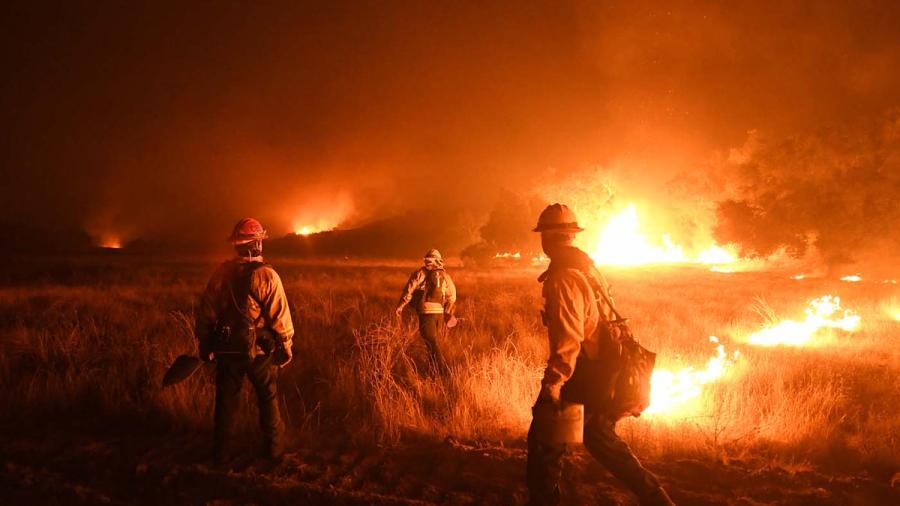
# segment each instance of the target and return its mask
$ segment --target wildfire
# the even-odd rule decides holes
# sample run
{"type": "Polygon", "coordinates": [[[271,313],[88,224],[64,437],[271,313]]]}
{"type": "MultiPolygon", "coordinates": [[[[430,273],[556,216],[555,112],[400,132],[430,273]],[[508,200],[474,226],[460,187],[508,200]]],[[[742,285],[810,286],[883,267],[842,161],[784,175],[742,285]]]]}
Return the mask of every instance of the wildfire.
{"type": "Polygon", "coordinates": [[[900,301],[896,298],[892,298],[881,303],[881,308],[885,314],[893,320],[900,321],[900,301]]]}
{"type": "Polygon", "coordinates": [[[654,370],[651,377],[651,399],[649,407],[644,411],[644,415],[673,415],[682,414],[696,408],[704,386],[720,380],[734,364],[740,354],[737,350],[729,356],[717,337],[711,335],[709,341],[716,344],[715,354],[708,359],[704,368],[685,367],[677,371],[658,369],[654,370]]]}
{"type": "Polygon", "coordinates": [[[98,242],[98,247],[108,249],[122,249],[122,243],[121,239],[117,236],[111,235],[103,235],[98,242]]]}
{"type": "Polygon", "coordinates": [[[803,280],[807,277],[806,276],[805,274],[798,274],[790,277],[792,278],[790,279],[797,280],[803,280]]]}
{"type": "Polygon", "coordinates": [[[808,306],[805,311],[806,317],[803,321],[789,320],[784,320],[774,325],[766,327],[748,336],[747,341],[752,344],[763,346],[804,346],[814,344],[813,338],[821,329],[837,329],[852,332],[859,328],[861,317],[852,310],[842,310],[839,297],[831,295],[826,295],[809,302],[808,306]]]}
{"type": "Polygon", "coordinates": [[[328,229],[321,229],[317,227],[305,225],[294,229],[294,234],[300,236],[306,236],[330,230],[333,230],[333,227],[328,229]]]}
{"type": "Polygon", "coordinates": [[[730,264],[736,261],[735,255],[727,249],[718,245],[713,245],[692,255],[687,254],[682,246],[675,243],[668,234],[663,234],[658,243],[652,242],[644,233],[641,228],[636,206],[630,203],[625,209],[610,219],[603,227],[593,242],[589,244],[588,251],[597,264],[610,265],[632,265],[670,263],[692,263],[712,265],[730,264]]]}
{"type": "Polygon", "coordinates": [[[495,258],[500,258],[509,259],[507,258],[517,259],[521,258],[521,253],[519,252],[512,253],[508,252],[501,252],[503,253],[499,253],[495,254],[495,258]]]}
{"type": "Polygon", "coordinates": [[[855,275],[850,275],[844,276],[840,278],[841,281],[850,282],[859,282],[863,279],[862,278],[859,274],[853,274],[855,275]]]}

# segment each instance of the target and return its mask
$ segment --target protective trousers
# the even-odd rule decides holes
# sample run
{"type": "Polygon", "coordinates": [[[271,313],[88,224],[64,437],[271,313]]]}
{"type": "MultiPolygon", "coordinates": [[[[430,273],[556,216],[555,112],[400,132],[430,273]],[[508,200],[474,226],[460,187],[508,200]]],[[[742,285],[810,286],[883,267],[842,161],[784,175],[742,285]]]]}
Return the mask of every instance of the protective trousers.
{"type": "Polygon", "coordinates": [[[279,458],[283,452],[283,434],[284,430],[277,400],[277,366],[272,365],[268,356],[260,355],[253,361],[249,357],[233,358],[217,358],[214,443],[214,453],[216,460],[222,462],[230,458],[234,437],[236,417],[239,406],[241,388],[245,376],[249,379],[255,391],[258,405],[260,427],[263,435],[263,451],[268,458],[279,458]]]}
{"type": "MultiPolygon", "coordinates": [[[[639,497],[641,505],[668,505],[672,504],[656,477],[641,465],[628,446],[615,432],[615,422],[602,414],[586,414],[586,421],[584,429],[584,444],[593,457],[609,470],[611,474],[635,493],[639,497]]],[[[529,504],[533,506],[556,505],[560,502],[559,482],[562,470],[562,459],[567,449],[565,444],[549,444],[537,440],[533,421],[528,434],[527,479],[530,499],[529,504]]]]}
{"type": "Polygon", "coordinates": [[[433,366],[440,374],[445,375],[450,371],[441,353],[437,343],[441,319],[443,318],[443,314],[419,314],[419,330],[427,349],[433,366]]]}

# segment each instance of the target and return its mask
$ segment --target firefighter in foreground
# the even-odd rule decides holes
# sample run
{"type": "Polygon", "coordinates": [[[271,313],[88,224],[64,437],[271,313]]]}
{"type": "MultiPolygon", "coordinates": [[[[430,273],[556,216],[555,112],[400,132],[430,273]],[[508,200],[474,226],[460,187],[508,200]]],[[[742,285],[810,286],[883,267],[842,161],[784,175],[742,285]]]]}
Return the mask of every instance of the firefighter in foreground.
{"type": "Polygon", "coordinates": [[[231,458],[235,422],[244,376],[248,378],[256,393],[260,424],[263,435],[263,455],[276,462],[282,457],[284,429],[277,402],[276,387],[278,369],[291,361],[294,329],[285,292],[279,274],[262,259],[262,241],[268,237],[260,222],[250,217],[238,222],[229,238],[235,249],[236,257],[223,263],[212,276],[201,298],[195,329],[199,342],[199,355],[202,360],[216,362],[216,392],[215,405],[214,456],[217,463],[226,464],[231,458]]]}
{"type": "MultiPolygon", "coordinates": [[[[617,345],[613,322],[615,313],[606,283],[587,254],[572,245],[576,233],[582,231],[573,212],[565,205],[553,204],[541,213],[535,232],[541,232],[542,248],[551,260],[549,268],[541,277],[545,304],[542,316],[549,333],[550,352],[528,437],[527,481],[531,505],[552,505],[560,502],[559,482],[567,441],[583,441],[588,451],[618,479],[638,496],[642,505],[669,505],[673,504],[655,476],[641,465],[628,446],[615,432],[615,425],[621,414],[600,403],[570,402],[576,396],[567,394],[574,382],[566,386],[575,371],[577,362],[596,364],[600,374],[590,374],[592,385],[579,386],[595,391],[611,392],[613,383],[604,369],[614,368],[617,345]],[[560,438],[555,432],[575,415],[580,424],[583,411],[583,425],[573,424],[569,429],[579,432],[572,439],[560,438]]],[[[585,365],[580,373],[588,371],[585,365]]]]}
{"type": "Polygon", "coordinates": [[[455,317],[456,288],[450,276],[446,273],[441,253],[436,249],[430,249],[424,257],[424,266],[412,273],[401,295],[400,301],[396,309],[397,317],[401,316],[404,307],[416,298],[416,308],[419,319],[419,330],[427,348],[434,367],[442,374],[447,374],[449,370],[437,342],[441,321],[445,320],[448,327],[454,327],[457,321],[455,317]]]}

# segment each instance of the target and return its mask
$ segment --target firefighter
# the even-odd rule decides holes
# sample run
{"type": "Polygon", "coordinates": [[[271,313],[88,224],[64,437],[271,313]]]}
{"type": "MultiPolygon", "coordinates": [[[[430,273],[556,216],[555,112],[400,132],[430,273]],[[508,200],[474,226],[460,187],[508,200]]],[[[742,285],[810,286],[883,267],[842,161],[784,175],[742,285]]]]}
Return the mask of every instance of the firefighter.
{"type": "Polygon", "coordinates": [[[436,249],[430,249],[424,257],[424,266],[412,273],[401,295],[400,301],[395,312],[399,318],[404,308],[415,298],[417,298],[416,307],[419,319],[419,330],[427,348],[432,365],[442,374],[447,374],[449,369],[440,351],[437,341],[439,329],[443,319],[450,328],[456,325],[455,315],[456,289],[450,276],[446,273],[441,253],[436,249]]]}
{"type": "Polygon", "coordinates": [[[236,416],[244,377],[248,379],[255,390],[263,439],[263,455],[274,462],[281,460],[284,449],[284,429],[277,400],[277,375],[279,369],[291,361],[294,329],[285,292],[280,278],[271,265],[264,263],[262,255],[262,242],[268,236],[260,222],[252,218],[244,218],[238,222],[228,240],[233,244],[237,256],[224,262],[212,276],[201,298],[195,329],[201,359],[216,362],[216,390],[214,424],[214,458],[218,464],[227,464],[231,458],[236,416]]]}
{"type": "MultiPolygon", "coordinates": [[[[613,369],[615,347],[610,336],[601,331],[613,317],[608,286],[588,255],[572,245],[575,235],[583,229],[578,226],[575,214],[566,205],[552,204],[541,213],[535,231],[541,233],[542,248],[551,261],[549,268],[539,279],[543,284],[544,309],[542,316],[549,333],[550,354],[541,384],[540,392],[533,410],[535,414],[528,435],[527,482],[531,505],[554,505],[560,502],[559,482],[566,445],[546,436],[545,418],[538,413],[561,413],[574,406],[566,399],[564,384],[572,377],[579,354],[585,354],[591,359],[598,360],[601,368],[613,369]],[[609,303],[597,295],[594,287],[604,290],[609,303]]],[[[628,446],[614,431],[618,416],[597,406],[584,406],[583,427],[578,425],[578,440],[583,440],[587,450],[619,480],[637,495],[642,505],[669,505],[673,504],[655,476],[641,465],[628,446]]],[[[597,381],[596,389],[610,389],[609,382],[597,381]]]]}

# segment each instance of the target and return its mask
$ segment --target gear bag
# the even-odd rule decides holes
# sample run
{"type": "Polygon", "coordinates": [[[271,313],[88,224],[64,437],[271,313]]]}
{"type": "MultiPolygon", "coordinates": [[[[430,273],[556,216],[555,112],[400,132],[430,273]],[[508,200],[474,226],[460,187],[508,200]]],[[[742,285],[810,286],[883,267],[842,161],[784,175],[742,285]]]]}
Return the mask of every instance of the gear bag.
{"type": "Polygon", "coordinates": [[[236,263],[228,274],[226,283],[219,295],[218,308],[218,319],[212,334],[213,354],[244,355],[252,358],[256,355],[258,334],[257,324],[262,316],[254,320],[248,316],[249,312],[248,305],[252,297],[251,290],[252,275],[258,269],[268,264],[260,262],[248,262],[244,263],[236,263]]]}

